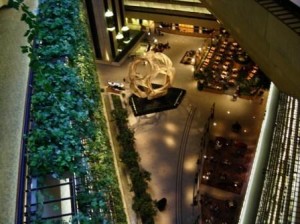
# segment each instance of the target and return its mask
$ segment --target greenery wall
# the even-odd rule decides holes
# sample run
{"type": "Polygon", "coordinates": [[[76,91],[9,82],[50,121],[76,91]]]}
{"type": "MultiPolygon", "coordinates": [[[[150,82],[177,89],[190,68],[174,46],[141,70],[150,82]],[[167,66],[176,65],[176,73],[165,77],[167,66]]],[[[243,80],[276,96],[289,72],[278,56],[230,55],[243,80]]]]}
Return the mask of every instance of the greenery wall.
{"type": "Polygon", "coordinates": [[[29,170],[29,175],[42,177],[50,174],[58,178],[62,178],[69,174],[75,174],[82,184],[77,195],[77,201],[79,208],[79,213],[73,218],[73,222],[79,220],[83,223],[126,223],[126,218],[123,207],[119,186],[114,167],[113,156],[108,138],[106,124],[102,109],[99,85],[95,68],[93,54],[87,32],[87,26],[83,2],[76,0],[54,0],[40,1],[37,16],[32,13],[22,0],[9,2],[11,6],[24,12],[22,18],[28,25],[29,29],[25,35],[28,39],[29,46],[23,46],[21,50],[31,58],[30,66],[34,75],[33,80],[33,93],[31,99],[31,130],[27,138],[27,158],[29,170]]]}
{"type": "Polygon", "coordinates": [[[147,192],[148,186],[148,181],[151,180],[149,172],[140,167],[139,162],[140,158],[138,153],[135,149],[135,144],[134,133],[128,126],[128,117],[127,110],[123,108],[120,97],[115,95],[112,95],[115,110],[112,111],[112,115],[115,121],[119,131],[117,138],[119,142],[122,147],[121,155],[120,155],[122,162],[126,165],[132,184],[132,189],[131,189],[134,193],[133,204],[132,208],[139,216],[144,224],[154,224],[154,217],[156,214],[156,210],[154,202],[151,197],[151,195],[147,192]]]}

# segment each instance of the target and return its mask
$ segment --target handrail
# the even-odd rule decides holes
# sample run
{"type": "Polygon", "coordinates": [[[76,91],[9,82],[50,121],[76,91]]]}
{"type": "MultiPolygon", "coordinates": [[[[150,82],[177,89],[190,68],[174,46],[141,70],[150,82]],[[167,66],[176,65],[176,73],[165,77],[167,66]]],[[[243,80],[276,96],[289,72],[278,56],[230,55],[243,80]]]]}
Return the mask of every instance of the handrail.
{"type": "MultiPolygon", "coordinates": [[[[76,186],[75,188],[76,184],[75,177],[74,175],[70,180],[69,185],[70,183],[70,187],[71,195],[73,195],[76,199],[76,188],[75,190],[76,186]]],[[[72,213],[76,215],[77,213],[77,205],[76,200],[71,200],[71,207],[72,213]]]]}
{"type": "Polygon", "coordinates": [[[300,8],[296,5],[289,1],[275,0],[268,0],[270,1],[262,0],[257,0],[255,1],[259,4],[278,19],[292,30],[299,35],[300,35],[300,8]],[[287,19],[286,15],[287,16],[289,17],[287,19]]]}
{"type": "Polygon", "coordinates": [[[35,183],[37,183],[37,177],[32,178],[27,176],[28,180],[27,181],[27,191],[26,189],[27,197],[27,204],[23,206],[27,209],[24,215],[26,218],[23,223],[31,223],[32,220],[36,220],[36,213],[37,213],[39,209],[37,208],[40,206],[45,206],[48,204],[57,203],[61,203],[64,201],[70,201],[70,207],[71,211],[68,213],[62,213],[62,211],[58,214],[54,216],[48,216],[49,214],[43,214],[41,218],[42,220],[51,219],[67,216],[74,216],[78,213],[77,209],[76,196],[76,182],[74,181],[75,177],[73,174],[72,177],[70,177],[68,182],[58,184],[50,185],[46,185],[41,187],[37,187],[31,188],[32,186],[33,181],[31,180],[35,179],[35,183]],[[37,195],[37,191],[42,191],[46,189],[58,188],[60,191],[62,186],[69,186],[70,191],[70,195],[69,196],[54,198],[50,198],[42,202],[38,202],[37,195]],[[32,198],[36,198],[33,201],[32,198]],[[30,194],[33,193],[33,195],[30,194]]]}
{"type": "Polygon", "coordinates": [[[25,137],[28,133],[29,131],[30,115],[30,111],[31,99],[32,89],[33,73],[31,69],[30,68],[28,79],[26,93],[25,106],[24,113],[23,126],[21,144],[20,150],[19,165],[18,183],[17,190],[16,211],[15,220],[15,224],[19,224],[23,223],[24,211],[25,187],[27,169],[26,162],[27,162],[26,155],[27,150],[25,141],[25,137]]]}

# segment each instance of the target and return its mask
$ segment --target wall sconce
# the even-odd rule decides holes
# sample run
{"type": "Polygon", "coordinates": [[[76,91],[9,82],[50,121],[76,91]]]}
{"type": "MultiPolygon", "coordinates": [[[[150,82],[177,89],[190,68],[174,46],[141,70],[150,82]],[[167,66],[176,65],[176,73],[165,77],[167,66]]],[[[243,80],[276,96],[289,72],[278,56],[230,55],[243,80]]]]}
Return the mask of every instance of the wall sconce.
{"type": "Polygon", "coordinates": [[[124,38],[123,34],[119,32],[116,36],[117,41],[118,40],[122,40],[124,38]]]}
{"type": "Polygon", "coordinates": [[[124,36],[124,43],[128,43],[130,40],[130,32],[128,27],[127,26],[123,26],[121,29],[122,32],[124,36]]]}
{"type": "Polygon", "coordinates": [[[108,9],[105,13],[104,16],[105,14],[107,26],[107,30],[112,31],[116,30],[115,29],[114,21],[113,16],[114,16],[113,12],[108,9]]]}
{"type": "Polygon", "coordinates": [[[116,38],[118,45],[118,49],[117,49],[120,53],[124,47],[123,41],[122,41],[124,37],[122,33],[120,32],[118,32],[117,36],[116,34],[116,38]]]}

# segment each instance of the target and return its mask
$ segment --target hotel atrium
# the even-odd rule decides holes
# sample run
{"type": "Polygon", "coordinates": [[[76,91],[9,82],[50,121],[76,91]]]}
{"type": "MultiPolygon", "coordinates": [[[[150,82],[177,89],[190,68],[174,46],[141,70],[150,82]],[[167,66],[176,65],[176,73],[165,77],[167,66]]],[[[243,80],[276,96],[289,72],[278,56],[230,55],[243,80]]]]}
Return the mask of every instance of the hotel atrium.
{"type": "MultiPolygon", "coordinates": [[[[189,224],[212,223],[243,224],[300,223],[300,101],[300,0],[232,0],[228,1],[212,0],[65,0],[40,0],[10,1],[0,0],[0,41],[2,49],[0,55],[0,138],[1,146],[0,169],[0,223],[126,223],[189,224]],[[135,69],[137,74],[147,71],[148,55],[162,54],[169,58],[176,75],[166,77],[165,82],[172,80],[172,88],[181,91],[172,108],[167,107],[168,102],[156,100],[142,101],[140,107],[134,102],[132,84],[129,68],[136,62],[143,61],[135,69]],[[253,83],[268,82],[244,94],[240,78],[244,73],[243,79],[253,83]],[[159,104],[164,108],[152,109],[159,104]]],[[[153,78],[156,84],[149,82],[151,88],[156,85],[161,86],[162,77],[153,78]]]]}

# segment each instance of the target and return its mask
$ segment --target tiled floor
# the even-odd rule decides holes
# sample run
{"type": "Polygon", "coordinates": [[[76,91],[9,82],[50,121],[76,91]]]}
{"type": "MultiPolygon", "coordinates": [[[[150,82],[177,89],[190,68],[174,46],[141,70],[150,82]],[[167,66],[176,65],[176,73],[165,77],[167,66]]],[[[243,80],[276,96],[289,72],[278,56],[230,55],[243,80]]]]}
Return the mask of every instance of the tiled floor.
{"type": "MultiPolygon", "coordinates": [[[[26,40],[23,36],[26,30],[26,24],[20,21],[20,17],[21,13],[13,9],[4,8],[0,8],[0,42],[1,46],[0,61],[0,146],[0,224],[14,223],[17,190],[19,155],[22,132],[26,87],[29,69],[28,66],[29,61],[26,55],[21,54],[20,46],[26,44],[26,40]]],[[[33,5],[35,1],[27,1],[32,5],[33,5]]]]}

